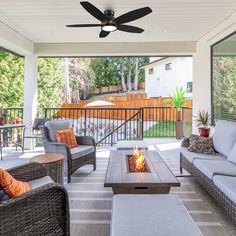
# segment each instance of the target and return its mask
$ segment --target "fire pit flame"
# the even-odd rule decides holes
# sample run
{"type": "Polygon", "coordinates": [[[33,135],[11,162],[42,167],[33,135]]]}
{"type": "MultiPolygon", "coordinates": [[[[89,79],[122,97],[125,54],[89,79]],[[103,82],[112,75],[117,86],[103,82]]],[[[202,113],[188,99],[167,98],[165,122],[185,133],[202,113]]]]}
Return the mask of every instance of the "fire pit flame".
{"type": "Polygon", "coordinates": [[[141,152],[139,152],[137,145],[135,149],[134,147],[134,154],[133,154],[136,159],[135,161],[136,163],[136,167],[138,170],[142,170],[145,166],[145,155],[143,154],[144,152],[144,150],[141,150],[141,152]]]}
{"type": "Polygon", "coordinates": [[[148,171],[145,164],[145,158],[144,151],[146,150],[142,149],[140,152],[138,149],[138,147],[137,147],[133,149],[133,153],[132,155],[128,155],[128,159],[129,167],[130,172],[146,172],[148,171]]]}

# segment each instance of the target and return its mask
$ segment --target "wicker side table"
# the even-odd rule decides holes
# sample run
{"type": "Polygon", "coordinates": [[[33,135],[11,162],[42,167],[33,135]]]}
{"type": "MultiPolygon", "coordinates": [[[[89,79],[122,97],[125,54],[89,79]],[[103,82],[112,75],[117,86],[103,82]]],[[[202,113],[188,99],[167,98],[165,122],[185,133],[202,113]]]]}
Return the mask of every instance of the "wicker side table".
{"type": "Polygon", "coordinates": [[[63,169],[63,165],[64,157],[62,154],[54,153],[48,153],[46,154],[38,155],[30,159],[30,162],[35,162],[43,164],[46,169],[47,173],[55,182],[60,184],[63,185],[63,173],[64,175],[63,169]]]}

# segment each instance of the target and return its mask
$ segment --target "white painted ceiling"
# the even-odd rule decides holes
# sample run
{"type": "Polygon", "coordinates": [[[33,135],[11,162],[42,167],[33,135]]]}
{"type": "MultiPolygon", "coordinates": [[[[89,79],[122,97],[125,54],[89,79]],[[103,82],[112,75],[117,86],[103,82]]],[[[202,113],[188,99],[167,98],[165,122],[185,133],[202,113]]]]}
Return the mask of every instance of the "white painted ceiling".
{"type": "Polygon", "coordinates": [[[66,28],[65,24],[84,23],[100,23],[84,10],[78,0],[0,0],[0,21],[35,43],[70,43],[93,42],[153,42],[176,41],[196,41],[232,14],[236,9],[236,0],[136,0],[93,0],[89,1],[102,11],[106,9],[111,9],[115,11],[115,17],[135,9],[148,6],[154,11],[149,15],[128,24],[146,29],[143,34],[134,34],[117,31],[110,34],[107,38],[101,39],[98,36],[101,28],[66,28]]]}

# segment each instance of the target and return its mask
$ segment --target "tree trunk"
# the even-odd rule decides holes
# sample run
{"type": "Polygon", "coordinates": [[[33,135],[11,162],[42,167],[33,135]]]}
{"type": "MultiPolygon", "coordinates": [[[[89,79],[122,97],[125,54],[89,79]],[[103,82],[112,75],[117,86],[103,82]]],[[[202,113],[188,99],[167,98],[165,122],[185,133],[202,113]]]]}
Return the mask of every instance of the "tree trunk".
{"type": "Polygon", "coordinates": [[[127,81],[127,85],[128,91],[131,91],[132,90],[131,81],[131,68],[129,68],[127,81]]]}
{"type": "Polygon", "coordinates": [[[139,61],[138,56],[135,60],[135,70],[134,85],[134,89],[135,91],[138,90],[139,75],[139,69],[138,64],[139,66],[139,61]]]}
{"type": "Polygon", "coordinates": [[[121,75],[122,89],[124,92],[128,90],[127,89],[124,76],[124,67],[122,64],[121,69],[121,75]]]}
{"type": "Polygon", "coordinates": [[[64,103],[71,103],[70,85],[69,82],[69,73],[68,62],[68,58],[64,58],[64,103]]]}

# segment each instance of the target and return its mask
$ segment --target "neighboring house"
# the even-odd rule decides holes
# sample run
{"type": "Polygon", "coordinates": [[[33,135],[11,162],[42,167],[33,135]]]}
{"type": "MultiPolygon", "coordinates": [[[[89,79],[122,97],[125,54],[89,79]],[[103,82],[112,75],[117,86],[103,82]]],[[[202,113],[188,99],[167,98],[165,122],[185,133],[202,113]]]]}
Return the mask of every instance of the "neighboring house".
{"type": "Polygon", "coordinates": [[[172,57],[162,58],[150,58],[150,63],[142,67],[145,69],[145,90],[148,98],[157,97],[167,97],[175,91],[176,86],[181,87],[187,90],[185,97],[192,97],[192,57],[172,57]]]}

